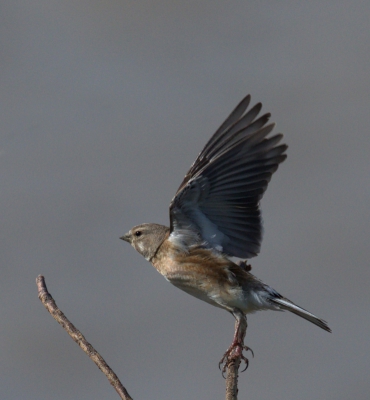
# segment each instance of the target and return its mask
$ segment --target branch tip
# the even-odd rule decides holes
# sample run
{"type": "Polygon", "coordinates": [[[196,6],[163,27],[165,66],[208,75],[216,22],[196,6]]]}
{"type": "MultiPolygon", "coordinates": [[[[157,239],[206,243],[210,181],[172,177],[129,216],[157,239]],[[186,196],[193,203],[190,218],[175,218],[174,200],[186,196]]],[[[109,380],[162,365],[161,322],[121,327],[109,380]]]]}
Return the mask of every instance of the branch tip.
{"type": "Polygon", "coordinates": [[[116,375],[101,356],[85,338],[82,334],[68,319],[56,304],[53,298],[47,289],[44,276],[40,275],[36,278],[36,283],[38,291],[38,297],[48,311],[53,317],[67,332],[70,336],[92,360],[105,375],[122,400],[132,400],[129,394],[116,375]]]}

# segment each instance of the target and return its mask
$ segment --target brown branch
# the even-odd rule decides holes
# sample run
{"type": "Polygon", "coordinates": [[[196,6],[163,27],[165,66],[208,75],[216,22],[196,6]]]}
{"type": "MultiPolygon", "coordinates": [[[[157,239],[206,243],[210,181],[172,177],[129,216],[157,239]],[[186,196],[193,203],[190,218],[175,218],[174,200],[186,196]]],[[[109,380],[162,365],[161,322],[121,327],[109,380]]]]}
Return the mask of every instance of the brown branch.
{"type": "Polygon", "coordinates": [[[226,383],[226,395],[225,399],[228,400],[237,400],[238,390],[238,370],[241,362],[241,358],[239,357],[234,360],[228,364],[227,370],[226,383]]]}
{"type": "Polygon", "coordinates": [[[40,275],[36,278],[36,282],[38,289],[38,297],[52,316],[67,332],[71,337],[91,359],[105,375],[111,384],[117,392],[122,400],[132,400],[132,399],[116,375],[101,356],[85,338],[81,333],[67,318],[57,306],[54,300],[48,291],[46,286],[44,277],[40,275]]]}
{"type": "MultiPolygon", "coordinates": [[[[230,360],[227,365],[226,386],[226,400],[237,400],[238,392],[238,373],[239,369],[242,359],[246,362],[246,369],[248,366],[248,360],[242,355],[242,351],[238,353],[236,349],[231,353],[230,360]]],[[[235,322],[235,335],[239,335],[239,341],[244,344],[244,339],[246,334],[247,326],[247,321],[245,317],[241,322],[238,330],[238,321],[235,322]]],[[[244,347],[245,350],[252,350],[245,346],[244,347]]]]}

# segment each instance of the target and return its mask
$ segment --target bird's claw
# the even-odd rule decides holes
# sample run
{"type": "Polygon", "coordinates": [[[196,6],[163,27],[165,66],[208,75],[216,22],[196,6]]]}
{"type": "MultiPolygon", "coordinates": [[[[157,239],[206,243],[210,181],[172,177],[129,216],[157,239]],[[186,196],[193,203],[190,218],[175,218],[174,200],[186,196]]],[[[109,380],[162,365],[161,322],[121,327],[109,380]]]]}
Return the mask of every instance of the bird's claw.
{"type": "Polygon", "coordinates": [[[225,379],[224,375],[227,369],[230,365],[230,364],[234,363],[236,359],[240,358],[240,360],[244,361],[245,365],[245,368],[240,372],[244,372],[247,369],[249,365],[249,361],[243,354],[243,350],[247,351],[251,351],[252,357],[254,357],[254,353],[252,349],[247,346],[243,344],[237,343],[233,343],[225,353],[219,363],[219,369],[222,371],[222,375],[225,379]],[[222,364],[223,366],[221,370],[221,368],[222,364]]]}

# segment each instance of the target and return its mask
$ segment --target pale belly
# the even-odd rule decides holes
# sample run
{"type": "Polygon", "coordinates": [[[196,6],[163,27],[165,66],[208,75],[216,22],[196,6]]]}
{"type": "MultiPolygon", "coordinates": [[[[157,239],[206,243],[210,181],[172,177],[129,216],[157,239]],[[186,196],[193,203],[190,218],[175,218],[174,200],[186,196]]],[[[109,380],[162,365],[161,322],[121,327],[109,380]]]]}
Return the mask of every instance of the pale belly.
{"type": "Polygon", "coordinates": [[[190,283],[185,281],[187,280],[179,279],[169,279],[165,277],[168,282],[169,282],[178,288],[191,295],[214,306],[222,308],[224,308],[223,306],[217,303],[207,291],[201,289],[201,288],[188,284],[190,283]]]}
{"type": "Polygon", "coordinates": [[[236,309],[240,310],[246,314],[270,307],[263,298],[261,291],[254,287],[253,280],[244,279],[240,282],[228,269],[228,264],[223,260],[203,260],[200,262],[194,258],[188,262],[177,262],[176,257],[172,257],[167,255],[158,259],[152,261],[153,266],[165,277],[165,279],[178,288],[191,295],[214,306],[225,309],[231,312],[236,309]]]}
{"type": "Polygon", "coordinates": [[[181,276],[177,275],[176,277],[164,277],[173,285],[187,293],[195,297],[216,307],[222,308],[232,312],[236,308],[246,312],[249,307],[247,306],[245,296],[241,287],[239,286],[233,286],[226,283],[219,284],[209,282],[208,279],[194,279],[193,275],[189,280],[187,276],[181,276]]]}

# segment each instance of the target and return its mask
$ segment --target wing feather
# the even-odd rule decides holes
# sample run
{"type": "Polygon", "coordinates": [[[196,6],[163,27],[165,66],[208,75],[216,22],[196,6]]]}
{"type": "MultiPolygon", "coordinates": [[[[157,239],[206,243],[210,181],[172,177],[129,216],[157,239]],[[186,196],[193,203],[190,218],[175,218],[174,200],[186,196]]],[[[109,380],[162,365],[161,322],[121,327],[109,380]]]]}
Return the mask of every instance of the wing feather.
{"type": "Polygon", "coordinates": [[[251,97],[247,95],[238,105],[207,143],[186,175],[170,205],[171,236],[178,240],[179,235],[197,237],[199,243],[215,249],[227,255],[243,258],[249,258],[259,254],[262,238],[262,222],[259,202],[267,188],[272,175],[286,158],[285,152],[288,146],[279,143],[284,135],[280,134],[268,137],[275,125],[271,124],[266,125],[270,117],[269,113],[257,118],[262,106],[260,102],[247,111],[251,97]]]}

